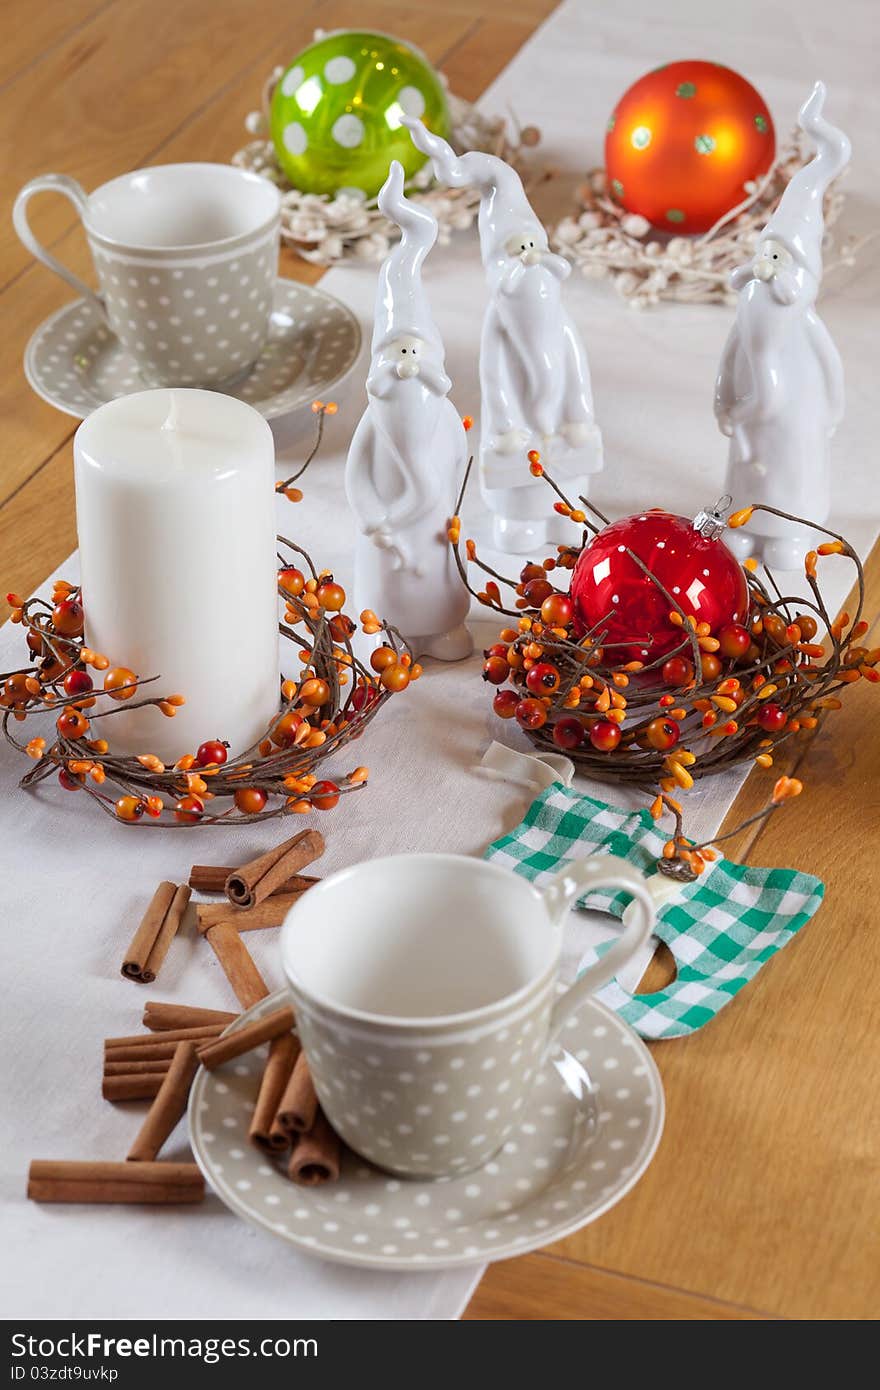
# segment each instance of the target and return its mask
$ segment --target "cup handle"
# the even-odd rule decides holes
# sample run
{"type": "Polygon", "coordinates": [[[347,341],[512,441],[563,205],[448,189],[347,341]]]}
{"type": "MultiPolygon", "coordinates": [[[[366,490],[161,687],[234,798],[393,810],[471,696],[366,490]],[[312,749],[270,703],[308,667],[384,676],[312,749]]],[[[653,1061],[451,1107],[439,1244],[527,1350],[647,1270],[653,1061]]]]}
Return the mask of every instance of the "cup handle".
{"type": "Polygon", "coordinates": [[[94,304],[100,312],[103,322],[107,321],[106,308],[103,298],[52,255],[34,236],[27,219],[26,206],[32,196],[37,192],[52,191],[63,194],[74,206],[82,220],[87,206],[87,196],[77,181],[68,176],[60,174],[46,174],[31,179],[19,192],[13,208],[13,223],[18,236],[28,251],[40,262],[57,274],[79,294],[94,304]]]}
{"type": "Polygon", "coordinates": [[[633,899],[623,913],[624,931],[618,940],[568,988],[555,1005],[550,1018],[548,1044],[552,1044],[568,1017],[580,1007],[591,994],[611,980],[625,962],[647,941],[653,930],[656,918],[655,900],[645,876],[631,864],[615,856],[594,854],[566,865],[541,893],[553,924],[560,930],[570,907],[588,889],[615,887],[629,893],[633,899]]]}

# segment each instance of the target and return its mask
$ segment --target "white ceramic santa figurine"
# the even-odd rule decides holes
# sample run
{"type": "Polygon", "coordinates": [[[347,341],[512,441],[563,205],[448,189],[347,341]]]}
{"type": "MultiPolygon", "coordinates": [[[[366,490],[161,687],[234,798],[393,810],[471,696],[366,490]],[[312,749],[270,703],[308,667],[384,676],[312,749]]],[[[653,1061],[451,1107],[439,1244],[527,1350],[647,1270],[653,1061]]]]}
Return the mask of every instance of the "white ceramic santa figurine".
{"type": "MultiPolygon", "coordinates": [[[[753,259],[733,272],[730,281],[739,294],[735,321],[724,349],[716,385],[715,413],[721,431],[731,439],[725,490],[732,495],[735,510],[757,502],[822,523],[830,511],[830,441],[844,410],[843,368],[836,347],[814,307],[822,277],[823,199],[828,186],[850,160],[850,140],[824,118],[825,86],[818,82],[798,114],[799,126],[816,144],[816,157],[794,175],[760,237],[753,259]]],[[[759,511],[745,529],[727,533],[725,541],[741,559],[756,554],[771,568],[798,569],[816,536],[790,522],[759,511]]]]}
{"type": "Polygon", "coordinates": [[[576,542],[581,532],[554,516],[546,485],[530,475],[527,452],[537,450],[572,500],[586,492],[588,475],[602,468],[602,437],[595,423],[587,355],[579,333],[562,302],[562,284],[572,269],[567,261],[549,251],[546,232],[530,206],[517,173],[499,157],[476,151],[458,156],[444,139],[430,133],[421,122],[404,116],[416,147],[431,158],[435,176],[453,187],[475,185],[480,189],[479,235],[489,294],[480,347],[481,426],[480,477],[482,495],[493,514],[493,538],[496,548],[515,553],[531,553],[552,538],[576,542]]]}
{"type": "Polygon", "coordinates": [[[466,432],[447,395],[452,385],[444,370],[444,348],[428,306],[421,279],[422,266],[437,237],[437,223],[430,210],[405,198],[403,166],[394,160],[377,202],[382,213],[401,228],[401,236],[379,270],[371,360],[366,386],[368,403],[354,434],[347,459],[344,487],[358,526],[354,586],[358,609],[372,609],[400,631],[416,654],[456,661],[470,655],[473,643],[465,622],[470,596],[461,581],[447,537],[447,520],[454,511],[467,457],[466,432]]]}

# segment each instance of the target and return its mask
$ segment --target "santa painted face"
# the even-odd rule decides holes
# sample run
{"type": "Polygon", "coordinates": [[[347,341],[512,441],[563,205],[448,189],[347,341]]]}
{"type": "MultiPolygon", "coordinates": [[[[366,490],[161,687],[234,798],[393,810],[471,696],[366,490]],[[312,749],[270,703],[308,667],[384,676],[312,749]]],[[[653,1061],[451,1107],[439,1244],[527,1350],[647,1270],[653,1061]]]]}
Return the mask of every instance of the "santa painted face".
{"type": "Polygon", "coordinates": [[[792,304],[801,296],[806,280],[806,272],[783,242],[772,237],[765,237],[759,244],[752,262],[733,271],[730,284],[738,291],[754,280],[766,287],[769,294],[776,303],[784,306],[792,304]]]}
{"type": "Polygon", "coordinates": [[[532,265],[540,263],[542,257],[548,250],[547,238],[543,228],[533,227],[521,233],[514,233],[507,237],[504,243],[504,250],[508,256],[520,261],[526,265],[532,265]]]}
{"type": "Polygon", "coordinates": [[[387,363],[395,368],[397,375],[401,380],[418,376],[423,360],[432,358],[431,347],[423,339],[410,334],[401,334],[384,346],[379,355],[380,363],[387,363]]]}

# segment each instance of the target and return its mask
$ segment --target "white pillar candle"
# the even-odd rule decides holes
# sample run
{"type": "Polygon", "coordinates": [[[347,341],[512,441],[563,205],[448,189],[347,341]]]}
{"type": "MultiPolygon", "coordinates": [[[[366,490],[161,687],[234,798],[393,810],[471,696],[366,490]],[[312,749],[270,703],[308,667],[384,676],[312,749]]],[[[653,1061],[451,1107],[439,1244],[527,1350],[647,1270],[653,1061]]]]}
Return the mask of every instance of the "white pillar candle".
{"type": "Polygon", "coordinates": [[[153,753],[167,762],[195,749],[204,740],[219,739],[230,743],[230,756],[243,751],[262,735],[279,704],[279,689],[273,439],[268,423],[247,403],[218,393],[192,389],[157,389],[122,397],[100,407],[79,426],[74,443],[76,502],[87,645],[143,678],[160,678],[134,695],[181,693],[187,701],[170,720],[154,707],[130,711],[126,705],[93,726],[117,753],[153,753]]]}

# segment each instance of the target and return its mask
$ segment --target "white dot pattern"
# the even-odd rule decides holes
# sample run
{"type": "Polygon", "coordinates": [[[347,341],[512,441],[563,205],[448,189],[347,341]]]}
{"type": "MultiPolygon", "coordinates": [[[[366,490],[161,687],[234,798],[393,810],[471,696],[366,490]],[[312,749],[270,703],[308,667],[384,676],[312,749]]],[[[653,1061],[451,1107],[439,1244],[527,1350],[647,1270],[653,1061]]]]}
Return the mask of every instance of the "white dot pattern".
{"type": "Polygon", "coordinates": [[[332,127],[331,132],[333,137],[337,144],[346,149],[353,149],[358,147],[364,139],[365,129],[362,120],[352,113],[346,113],[337,118],[332,127]]]}
{"type": "MultiPolygon", "coordinates": [[[[247,1129],[264,1062],[264,1050],[247,1055],[247,1076],[239,1074],[242,1064],[221,1074],[200,1071],[192,1091],[189,1114],[194,1152],[217,1193],[236,1211],[292,1243],[345,1261],[377,1268],[443,1267],[505,1257],[547,1244],[600,1215],[628,1191],[650,1162],[662,1131],[663,1097],[659,1077],[646,1049],[620,1021],[592,1000],[580,1010],[580,1026],[565,1036],[569,1049],[589,1039],[593,1080],[600,1094],[599,1118],[566,1090],[554,1066],[539,1072],[518,1124],[501,1150],[487,1154],[479,1170],[437,1181],[394,1179],[345,1151],[339,1183],[305,1190],[293,1185],[247,1142],[247,1129]],[[603,1031],[598,1042],[592,1027],[601,1019],[603,1031]],[[608,1056],[617,1060],[617,1068],[604,1068],[608,1056]]],[[[243,1022],[278,1007],[286,999],[283,993],[267,999],[242,1018],[243,1022]]]]}
{"type": "MultiPolygon", "coordinates": [[[[247,401],[268,418],[284,415],[309,404],[316,397],[327,397],[356,362],[361,339],[358,321],[346,306],[318,288],[276,279],[269,302],[263,302],[260,290],[252,301],[254,271],[248,271],[241,256],[235,272],[214,265],[210,271],[217,284],[206,289],[203,310],[211,299],[214,307],[205,314],[186,319],[188,326],[198,325],[199,352],[205,351],[203,382],[221,384],[230,371],[219,367],[210,345],[229,355],[234,370],[242,375],[258,353],[248,376],[222,386],[227,393],[247,401]],[[270,314],[268,337],[261,348],[258,320],[227,313],[235,288],[226,293],[219,286],[233,282],[255,316],[270,314]],[[249,280],[243,288],[238,282],[246,276],[249,280]]],[[[42,397],[61,410],[81,418],[108,401],[154,384],[104,322],[92,303],[78,299],[48,318],[31,338],[24,358],[29,382],[42,397]]],[[[188,332],[173,340],[169,330],[183,328],[182,313],[167,315],[164,308],[156,314],[157,329],[141,339],[163,357],[177,384],[188,385],[184,364],[174,348],[185,337],[193,340],[197,334],[188,332]]],[[[179,281],[166,280],[164,298],[182,309],[179,281]]],[[[262,253],[274,263],[274,254],[267,246],[262,253]]]]}

